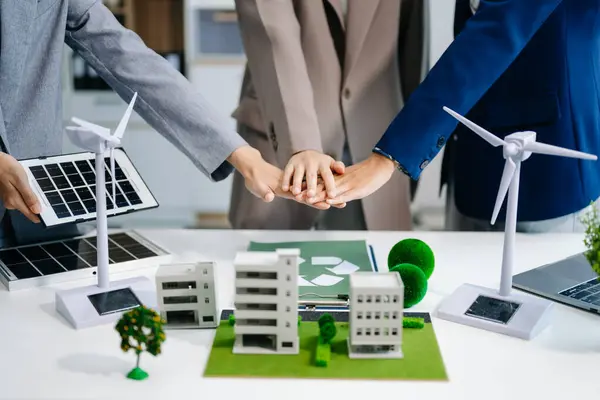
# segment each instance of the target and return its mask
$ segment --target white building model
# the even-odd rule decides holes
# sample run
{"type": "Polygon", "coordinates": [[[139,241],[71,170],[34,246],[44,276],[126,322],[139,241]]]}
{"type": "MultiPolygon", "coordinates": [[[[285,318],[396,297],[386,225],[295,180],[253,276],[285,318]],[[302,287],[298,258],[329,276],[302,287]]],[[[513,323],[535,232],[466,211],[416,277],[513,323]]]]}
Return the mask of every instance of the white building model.
{"type": "Polygon", "coordinates": [[[404,286],[400,276],[397,272],[380,273],[376,272],[357,272],[350,275],[350,315],[348,345],[350,358],[403,358],[402,346],[403,306],[404,286]]]}
{"type": "Polygon", "coordinates": [[[298,325],[298,261],[300,253],[299,249],[279,249],[275,252],[246,252],[238,253],[234,262],[236,275],[235,280],[235,343],[233,349],[233,353],[268,354],[299,354],[298,325]]]}
{"type": "Polygon", "coordinates": [[[215,328],[218,323],[215,293],[214,262],[191,262],[178,264],[160,265],[156,275],[156,285],[158,300],[158,308],[162,319],[166,321],[166,328],[215,328]]]}

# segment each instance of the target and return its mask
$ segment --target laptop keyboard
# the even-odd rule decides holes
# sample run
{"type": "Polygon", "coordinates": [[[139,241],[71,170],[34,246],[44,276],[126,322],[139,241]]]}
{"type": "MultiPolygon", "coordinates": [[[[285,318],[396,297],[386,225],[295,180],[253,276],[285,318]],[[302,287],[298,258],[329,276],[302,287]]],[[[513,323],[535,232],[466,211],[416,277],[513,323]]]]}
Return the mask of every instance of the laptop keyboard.
{"type": "Polygon", "coordinates": [[[600,278],[594,278],[570,288],[564,290],[558,293],[561,295],[586,302],[587,303],[595,305],[600,306],[600,278]]]}

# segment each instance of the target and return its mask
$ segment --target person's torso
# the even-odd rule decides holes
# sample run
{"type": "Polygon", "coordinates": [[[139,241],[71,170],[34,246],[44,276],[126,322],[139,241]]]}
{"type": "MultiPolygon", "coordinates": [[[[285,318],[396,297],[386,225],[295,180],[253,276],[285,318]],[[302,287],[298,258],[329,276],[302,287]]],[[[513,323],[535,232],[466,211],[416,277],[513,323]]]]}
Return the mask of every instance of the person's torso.
{"type": "MultiPolygon", "coordinates": [[[[378,0],[366,3],[361,0],[350,0],[345,4],[339,0],[305,1],[295,1],[296,16],[300,26],[302,47],[308,75],[313,92],[313,98],[325,149],[335,142],[337,147],[344,135],[344,120],[366,109],[376,114],[366,119],[363,113],[360,120],[370,120],[370,132],[363,131],[362,135],[383,132],[401,106],[399,90],[396,54],[400,0],[378,0]],[[373,126],[374,122],[381,126],[373,126]]],[[[240,104],[234,115],[239,122],[250,125],[255,130],[264,131],[266,125],[260,111],[259,102],[250,72],[247,68],[242,88],[240,104]]],[[[354,121],[346,122],[350,126],[354,121]]]]}
{"type": "Polygon", "coordinates": [[[18,159],[57,154],[62,152],[63,125],[62,120],[62,94],[61,75],[68,4],[68,0],[21,0],[17,2],[0,2],[0,19],[2,26],[0,41],[0,105],[3,116],[0,128],[4,133],[11,155],[18,159]]]}
{"type": "MultiPolygon", "coordinates": [[[[535,130],[539,142],[596,154],[600,154],[600,114],[599,105],[600,83],[599,59],[600,35],[598,28],[600,5],[599,0],[565,0],[553,13],[512,64],[468,114],[469,118],[486,129],[501,137],[517,131],[535,130]]],[[[560,157],[534,154],[522,164],[519,197],[519,221],[549,219],[575,212],[585,207],[600,195],[600,166],[597,162],[560,157]]],[[[455,133],[457,141],[452,143],[453,175],[456,196],[455,201],[460,212],[472,217],[486,219],[491,217],[504,165],[502,150],[491,146],[460,123],[455,133]]]]}
{"type": "MultiPolygon", "coordinates": [[[[61,154],[63,138],[62,103],[62,88],[61,79],[65,32],[69,0],[20,0],[16,1],[0,1],[0,94],[0,137],[2,141],[2,151],[7,151],[17,159],[31,158],[61,154]]],[[[35,242],[75,236],[80,233],[78,225],[65,225],[53,228],[46,228],[42,225],[29,222],[23,215],[16,211],[10,212],[10,222],[14,243],[8,240],[4,206],[0,205],[2,246],[35,242]]]]}

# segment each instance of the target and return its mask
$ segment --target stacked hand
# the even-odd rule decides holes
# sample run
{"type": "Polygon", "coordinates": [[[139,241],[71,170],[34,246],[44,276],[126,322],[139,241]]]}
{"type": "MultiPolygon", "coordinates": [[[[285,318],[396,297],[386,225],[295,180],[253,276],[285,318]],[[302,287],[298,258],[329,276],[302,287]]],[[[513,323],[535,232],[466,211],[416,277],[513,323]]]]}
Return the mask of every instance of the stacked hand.
{"type": "Polygon", "coordinates": [[[292,188],[291,193],[296,196],[301,194],[303,189],[302,185],[305,177],[307,196],[310,197],[316,196],[319,180],[319,176],[324,185],[325,190],[329,198],[334,198],[336,195],[336,185],[334,177],[334,173],[343,175],[345,171],[345,167],[343,163],[335,160],[331,157],[312,150],[306,150],[298,153],[291,157],[284,171],[282,186],[282,190],[286,192],[292,188]]]}
{"type": "MultiPolygon", "coordinates": [[[[326,210],[333,206],[324,201],[308,203],[308,202],[296,199],[294,195],[289,191],[282,188],[284,179],[284,173],[278,168],[265,161],[257,150],[249,146],[245,146],[234,151],[228,160],[242,175],[245,179],[246,187],[251,193],[267,202],[273,201],[275,196],[297,201],[315,208],[322,210],[326,210]]],[[[299,194],[307,188],[307,183],[301,183],[298,192],[299,194]]],[[[346,205],[342,203],[336,203],[333,207],[342,208],[346,205]]],[[[317,183],[314,184],[316,190],[317,183]]],[[[343,171],[343,163],[341,167],[343,171]]]]}
{"type": "Polygon", "coordinates": [[[266,202],[271,202],[276,196],[296,201],[321,210],[326,210],[332,207],[341,208],[345,207],[347,202],[367,197],[385,184],[391,177],[395,169],[394,163],[390,160],[375,153],[365,161],[346,168],[343,163],[328,156],[315,151],[306,151],[298,153],[291,158],[284,171],[266,162],[257,150],[249,146],[245,146],[235,151],[229,159],[232,164],[245,178],[246,186],[249,191],[266,202]]]}
{"type": "Polygon", "coordinates": [[[303,202],[310,205],[317,204],[324,202],[330,205],[335,206],[355,200],[361,199],[370,195],[376,191],[389,181],[395,170],[394,162],[383,156],[374,153],[364,161],[348,167],[343,175],[339,175],[335,177],[335,186],[336,196],[332,198],[328,195],[329,191],[324,185],[320,184],[317,189],[317,193],[313,196],[306,190],[295,197],[296,201],[303,202]]]}

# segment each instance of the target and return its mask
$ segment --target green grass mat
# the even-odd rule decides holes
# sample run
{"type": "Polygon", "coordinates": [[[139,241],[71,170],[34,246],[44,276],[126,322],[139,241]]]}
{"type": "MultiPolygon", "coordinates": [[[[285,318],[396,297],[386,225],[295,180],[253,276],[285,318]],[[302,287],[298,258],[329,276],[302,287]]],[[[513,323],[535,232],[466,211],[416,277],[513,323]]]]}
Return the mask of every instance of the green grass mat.
{"type": "Polygon", "coordinates": [[[395,380],[422,380],[447,381],[448,379],[433,327],[430,322],[426,322],[422,329],[403,328],[403,359],[349,359],[347,346],[348,324],[344,322],[337,322],[338,333],[332,343],[330,363],[328,367],[317,367],[314,362],[318,331],[318,323],[311,321],[302,322],[299,327],[300,351],[299,355],[265,355],[233,354],[232,349],[234,341],[234,328],[226,321],[222,321],[216,332],[212,350],[203,376],[210,377],[273,378],[297,378],[395,380]]]}

